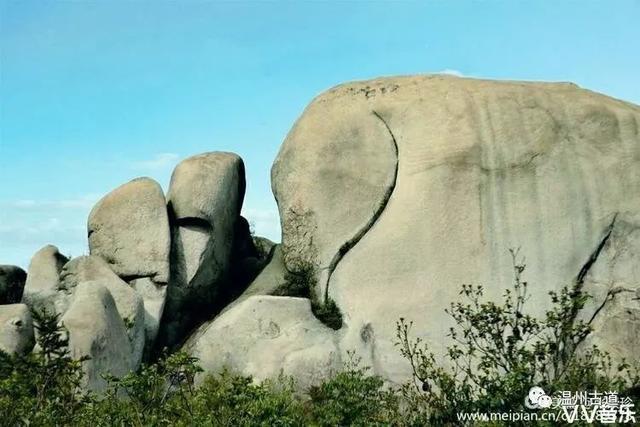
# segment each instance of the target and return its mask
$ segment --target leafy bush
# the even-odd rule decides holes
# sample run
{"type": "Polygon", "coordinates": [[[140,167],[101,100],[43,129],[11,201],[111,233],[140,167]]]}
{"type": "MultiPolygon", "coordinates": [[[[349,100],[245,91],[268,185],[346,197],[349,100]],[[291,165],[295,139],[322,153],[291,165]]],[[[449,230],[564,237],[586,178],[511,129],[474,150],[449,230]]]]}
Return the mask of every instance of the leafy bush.
{"type": "Polygon", "coordinates": [[[24,356],[7,354],[0,351],[0,405],[1,423],[8,425],[17,425],[26,424],[28,420],[35,425],[67,424],[87,402],[87,396],[80,391],[83,377],[81,365],[85,359],[75,360],[69,356],[67,334],[59,325],[59,317],[44,310],[33,312],[39,351],[24,356]]]}
{"type": "Polygon", "coordinates": [[[398,397],[393,390],[384,388],[384,381],[379,377],[368,374],[369,368],[360,366],[360,359],[356,358],[354,353],[349,353],[349,359],[345,365],[345,369],[319,386],[312,387],[310,391],[311,405],[311,414],[316,426],[360,426],[389,425],[399,423],[399,404],[398,397]]]}
{"type": "Polygon", "coordinates": [[[200,425],[223,426],[280,426],[372,424],[391,419],[393,394],[382,391],[383,381],[353,364],[347,366],[345,370],[313,390],[310,395],[297,392],[294,380],[283,376],[277,380],[257,384],[249,377],[234,375],[228,372],[207,376],[199,386],[195,387],[195,377],[201,370],[196,359],[182,352],[163,356],[155,363],[120,378],[106,376],[108,387],[101,396],[82,390],[82,363],[87,359],[73,360],[68,354],[66,334],[55,315],[35,313],[39,350],[25,357],[0,353],[0,425],[17,426],[187,426],[200,425]]]}
{"type": "MultiPolygon", "coordinates": [[[[614,367],[608,355],[594,347],[588,348],[584,343],[591,327],[577,318],[587,299],[578,284],[551,294],[551,307],[542,318],[533,317],[524,311],[529,286],[523,279],[524,265],[517,262],[514,252],[514,285],[506,291],[500,304],[484,300],[482,287],[462,286],[462,301],[453,303],[447,311],[455,323],[449,334],[451,341],[446,353],[452,364],[441,363],[422,340],[410,338],[412,323],[401,319],[397,326],[397,345],[413,371],[413,380],[401,388],[392,388],[374,375],[351,352],[343,370],[305,392],[296,389],[295,380],[283,376],[276,380],[255,383],[252,378],[225,372],[207,377],[196,387],[196,377],[201,371],[196,359],[184,353],[164,354],[158,361],[120,379],[107,377],[108,388],[101,396],[81,390],[83,360],[73,360],[69,355],[66,334],[55,315],[34,313],[39,350],[27,356],[0,355],[0,425],[61,426],[269,426],[460,425],[457,413],[521,411],[530,385],[541,385],[548,394],[561,390],[617,390],[623,394],[637,397],[638,377],[625,362],[614,367]]],[[[304,297],[314,276],[307,274],[288,278],[286,292],[304,297]]]]}
{"type": "Polygon", "coordinates": [[[413,374],[413,383],[402,388],[402,393],[415,418],[430,424],[458,424],[457,413],[524,411],[524,398],[531,386],[539,385],[550,395],[557,391],[619,390],[623,391],[638,383],[638,377],[624,361],[614,369],[610,357],[594,346],[589,348],[582,344],[591,331],[590,325],[578,319],[578,314],[588,299],[579,282],[558,292],[550,292],[552,306],[541,320],[525,313],[524,307],[528,297],[528,283],[523,280],[524,264],[517,259],[517,252],[512,251],[514,266],[514,287],[505,291],[502,305],[483,301],[483,287],[466,285],[461,289],[462,302],[452,303],[447,312],[455,322],[449,333],[452,343],[446,350],[450,365],[440,363],[423,340],[410,338],[412,323],[401,319],[397,325],[397,343],[403,356],[410,362],[413,374]]]}

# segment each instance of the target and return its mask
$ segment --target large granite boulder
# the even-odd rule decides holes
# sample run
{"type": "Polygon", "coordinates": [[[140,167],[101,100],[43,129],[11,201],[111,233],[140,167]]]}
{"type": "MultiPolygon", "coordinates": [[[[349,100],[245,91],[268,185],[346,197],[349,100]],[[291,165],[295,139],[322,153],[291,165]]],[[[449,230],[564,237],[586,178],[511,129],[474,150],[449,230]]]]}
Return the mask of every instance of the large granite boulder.
{"type": "Polygon", "coordinates": [[[99,392],[104,390],[107,384],[101,375],[108,374],[120,377],[135,369],[135,363],[125,324],[118,312],[115,302],[108,289],[98,282],[82,282],[76,286],[74,298],[70,307],[61,319],[61,324],[68,333],[70,354],[75,360],[86,356],[90,358],[83,363],[84,379],[84,388],[99,392]]]}
{"type": "Polygon", "coordinates": [[[336,333],[317,320],[312,313],[309,300],[301,298],[266,296],[252,296],[222,314],[214,322],[203,327],[187,341],[185,349],[198,359],[206,373],[218,373],[227,368],[233,372],[252,376],[257,381],[277,377],[281,372],[294,377],[299,388],[305,390],[311,385],[320,382],[342,367],[341,356],[338,349],[336,333]]]}
{"type": "Polygon", "coordinates": [[[24,302],[32,308],[41,309],[45,309],[50,312],[55,312],[55,301],[58,289],[60,273],[64,265],[68,262],[68,258],[63,255],[59,252],[58,248],[52,245],[47,245],[35,253],[30,262],[26,282],[24,289],[22,300],[24,302]]]}
{"type": "Polygon", "coordinates": [[[10,265],[0,265],[0,304],[13,304],[21,302],[26,279],[26,272],[19,267],[10,265]]]}
{"type": "Polygon", "coordinates": [[[171,346],[183,339],[186,332],[213,314],[219,306],[216,302],[228,281],[231,257],[234,246],[236,225],[241,211],[245,190],[244,165],[240,157],[232,153],[212,152],[191,157],[179,163],[172,175],[168,195],[169,209],[172,221],[172,267],[166,313],[163,321],[162,344],[171,346]]]}
{"type": "Polygon", "coordinates": [[[58,300],[64,300],[65,307],[71,304],[78,284],[86,282],[99,284],[107,288],[114,300],[117,310],[127,329],[127,335],[131,344],[132,358],[135,367],[139,366],[142,359],[145,343],[145,312],[143,298],[136,291],[113,272],[102,258],[95,256],[81,256],[70,261],[62,268],[58,300]]]}
{"type": "Polygon", "coordinates": [[[24,354],[30,352],[34,345],[34,330],[31,313],[27,305],[23,304],[10,304],[8,305],[0,305],[0,350],[10,354],[24,354]]]}
{"type": "Polygon", "coordinates": [[[166,298],[166,291],[169,275],[170,233],[168,216],[164,194],[159,184],[148,178],[138,178],[117,188],[100,200],[91,211],[88,221],[88,232],[90,253],[104,259],[112,270],[121,278],[132,285],[144,299],[147,346],[152,346],[157,334],[166,298]]]}
{"type": "MultiPolygon", "coordinates": [[[[405,380],[409,368],[393,346],[396,323],[400,316],[416,322],[415,333],[425,339],[436,353],[441,353],[451,320],[443,310],[456,299],[463,283],[484,284],[487,298],[498,300],[512,281],[511,248],[519,248],[526,257],[526,274],[532,296],[528,304],[534,314],[542,314],[549,304],[548,292],[575,282],[582,271],[588,268],[616,214],[640,212],[640,107],[562,83],[497,82],[442,76],[383,78],[337,86],[314,100],[287,136],[272,170],[272,184],[282,219],[284,264],[291,271],[311,265],[317,270],[316,298],[335,301],[343,313],[345,325],[340,349],[355,349],[377,373],[391,380],[405,380]]],[[[626,298],[609,318],[618,319],[624,314],[627,323],[633,324],[638,300],[626,298]]],[[[629,346],[626,334],[609,334],[609,345],[629,346]]],[[[609,331],[615,331],[618,320],[610,320],[609,331]]],[[[622,268],[631,271],[636,262],[622,268]]]]}

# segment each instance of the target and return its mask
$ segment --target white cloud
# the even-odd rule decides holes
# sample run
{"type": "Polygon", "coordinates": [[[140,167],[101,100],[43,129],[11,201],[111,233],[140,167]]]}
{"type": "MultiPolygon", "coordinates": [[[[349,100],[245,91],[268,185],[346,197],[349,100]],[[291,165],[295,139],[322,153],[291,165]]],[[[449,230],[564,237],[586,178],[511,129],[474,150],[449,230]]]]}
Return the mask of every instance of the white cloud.
{"type": "Polygon", "coordinates": [[[26,199],[0,202],[1,207],[6,208],[24,210],[55,209],[65,209],[90,208],[98,201],[101,196],[98,194],[93,193],[81,196],[76,198],[56,200],[40,200],[26,199]]]}
{"type": "Polygon", "coordinates": [[[33,253],[48,244],[53,244],[59,247],[63,254],[76,256],[87,253],[87,234],[86,223],[89,212],[101,195],[97,194],[86,194],[79,197],[55,200],[40,200],[28,199],[0,201],[0,264],[14,264],[26,268],[33,253]]]}
{"type": "Polygon", "coordinates": [[[39,249],[48,244],[54,244],[66,255],[76,256],[88,253],[86,223],[82,218],[71,218],[64,221],[56,217],[50,217],[35,221],[13,221],[9,224],[0,225],[0,242],[6,243],[0,246],[0,264],[14,264],[26,269],[32,255],[39,249]]]}
{"type": "Polygon", "coordinates": [[[442,74],[454,76],[459,77],[465,77],[465,76],[461,71],[453,69],[444,69],[444,70],[436,72],[435,74],[442,74]]]}
{"type": "Polygon", "coordinates": [[[137,170],[148,171],[152,172],[161,171],[173,166],[177,163],[180,158],[179,154],[173,153],[159,153],[149,159],[136,161],[131,163],[131,168],[137,170]]]}

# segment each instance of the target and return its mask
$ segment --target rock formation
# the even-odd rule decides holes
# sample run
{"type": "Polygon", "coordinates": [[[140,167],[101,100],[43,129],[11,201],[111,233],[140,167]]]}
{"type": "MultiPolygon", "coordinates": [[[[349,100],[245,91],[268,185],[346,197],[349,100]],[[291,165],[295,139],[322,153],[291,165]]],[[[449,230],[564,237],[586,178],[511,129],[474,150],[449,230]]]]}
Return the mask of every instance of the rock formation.
{"type": "Polygon", "coordinates": [[[117,188],[100,200],[91,211],[88,222],[88,234],[90,254],[102,257],[116,274],[134,287],[143,298],[146,312],[146,337],[150,348],[157,334],[165,303],[167,285],[169,278],[169,263],[170,241],[169,223],[164,194],[159,184],[148,178],[139,178],[117,188]]]}
{"type": "Polygon", "coordinates": [[[58,290],[60,271],[69,259],[60,253],[58,248],[52,245],[47,245],[34,254],[29,265],[27,277],[22,300],[32,308],[46,309],[51,312],[55,312],[55,302],[58,290]]]}
{"type": "MultiPolygon", "coordinates": [[[[415,322],[414,332],[441,356],[451,321],[444,309],[457,300],[461,284],[483,284],[487,299],[498,300],[513,281],[510,249],[519,248],[526,259],[531,314],[542,315],[549,305],[548,292],[573,284],[593,296],[578,317],[595,327],[586,344],[596,344],[617,358],[638,361],[640,331],[640,107],[562,83],[497,82],[442,76],[415,76],[350,83],[333,88],[312,101],[287,136],[272,168],[272,186],[281,217],[282,244],[251,236],[248,220],[240,216],[245,189],[244,164],[238,156],[218,151],[187,158],[174,171],[166,200],[159,185],[148,178],[136,179],[106,195],[94,208],[89,219],[90,256],[69,261],[50,245],[35,254],[28,271],[23,300],[33,306],[36,301],[57,309],[68,329],[74,354],[93,357],[87,368],[90,388],[101,390],[100,369],[120,375],[139,365],[143,338],[147,350],[181,346],[199,358],[207,372],[216,372],[225,367],[262,379],[283,373],[295,376],[304,388],[341,367],[346,352],[353,351],[377,374],[395,384],[408,378],[410,366],[394,346],[396,321],[401,317],[415,322]],[[326,327],[313,313],[339,310],[343,320],[339,331],[326,327]],[[146,329],[141,327],[141,298],[146,312],[146,329]]],[[[30,324],[20,331],[15,321],[29,324],[23,313],[2,324],[2,346],[23,351],[29,347],[30,324]]],[[[0,298],[15,303],[5,289],[20,289],[1,280],[0,298]]],[[[0,306],[0,313],[12,313],[16,306],[0,306]]]]}
{"type": "Polygon", "coordinates": [[[28,308],[25,304],[9,304],[7,305],[0,305],[0,350],[10,354],[24,354],[30,352],[34,345],[34,332],[31,314],[28,308]]]}
{"type": "Polygon", "coordinates": [[[252,296],[236,305],[218,317],[215,321],[194,335],[186,345],[186,349],[199,359],[201,366],[208,372],[221,372],[225,367],[252,376],[257,380],[275,378],[283,371],[295,377],[299,386],[303,389],[322,380],[342,367],[341,358],[334,331],[324,325],[312,314],[309,300],[301,298],[262,296],[252,296]]]}
{"type": "MultiPolygon", "coordinates": [[[[359,351],[368,364],[387,379],[400,380],[406,377],[406,365],[393,348],[396,320],[402,316],[421,325],[417,333],[439,352],[451,322],[442,309],[457,298],[461,283],[484,284],[490,299],[498,299],[513,277],[508,249],[521,247],[527,261],[527,278],[532,285],[531,305],[539,315],[548,303],[547,292],[573,282],[597,250],[617,214],[637,213],[640,207],[640,108],[567,84],[496,82],[441,76],[424,76],[386,79],[342,85],[314,99],[285,140],[272,171],[272,184],[281,215],[285,264],[290,270],[309,260],[317,266],[317,297],[334,300],[344,315],[345,334],[340,347],[358,350],[365,345],[362,335],[370,336],[370,348],[359,351]]],[[[638,276],[629,277],[628,287],[636,289],[638,276]]],[[[634,275],[633,263],[621,268],[634,275]]],[[[628,345],[621,339],[611,337],[620,346],[628,345]]]]}
{"type": "Polygon", "coordinates": [[[245,193],[245,178],[244,165],[240,157],[231,153],[213,152],[195,156],[182,161],[173,172],[168,194],[169,211],[172,221],[172,266],[167,309],[163,323],[162,344],[172,346],[179,342],[187,331],[194,327],[198,321],[205,320],[215,312],[216,300],[224,290],[224,286],[229,284],[228,280],[236,228],[245,193]]]}
{"type": "Polygon", "coordinates": [[[120,377],[135,369],[135,363],[125,324],[119,314],[115,302],[108,288],[97,282],[81,282],[76,286],[74,300],[70,307],[62,318],[61,323],[68,332],[70,354],[75,360],[86,356],[90,358],[83,365],[85,386],[89,389],[96,391],[102,391],[106,386],[106,381],[102,378],[103,373],[120,377]]]}
{"type": "Polygon", "coordinates": [[[145,342],[145,310],[142,296],[114,273],[102,258],[95,256],[81,256],[68,262],[62,269],[59,290],[59,299],[64,299],[65,309],[60,311],[65,312],[75,296],[75,292],[79,283],[95,283],[105,287],[109,292],[114,300],[117,311],[127,328],[127,334],[131,347],[133,365],[137,367],[141,364],[145,342]]]}

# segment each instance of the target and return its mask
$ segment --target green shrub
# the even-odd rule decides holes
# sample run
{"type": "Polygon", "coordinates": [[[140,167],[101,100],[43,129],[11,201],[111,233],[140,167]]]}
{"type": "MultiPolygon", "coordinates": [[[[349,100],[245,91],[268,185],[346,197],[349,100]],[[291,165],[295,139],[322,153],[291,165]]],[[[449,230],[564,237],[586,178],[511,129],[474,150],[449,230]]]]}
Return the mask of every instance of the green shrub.
{"type": "Polygon", "coordinates": [[[283,377],[276,381],[268,380],[256,385],[251,378],[233,375],[228,372],[224,372],[219,376],[208,376],[199,390],[195,400],[201,420],[209,418],[213,425],[232,426],[295,426],[304,425],[305,415],[302,401],[297,397],[294,391],[294,383],[292,379],[283,377]]]}
{"type": "Polygon", "coordinates": [[[74,360],[70,357],[68,349],[68,340],[66,332],[59,324],[59,317],[44,310],[32,312],[37,333],[37,344],[39,351],[24,356],[7,354],[0,351],[0,423],[7,425],[21,425],[29,423],[35,425],[51,425],[68,424],[90,399],[89,395],[81,391],[83,373],[80,365],[87,359],[74,360]]]}
{"type": "Polygon", "coordinates": [[[411,323],[401,318],[397,325],[397,343],[403,356],[410,362],[413,374],[413,382],[402,389],[402,394],[416,420],[431,424],[458,424],[457,413],[524,411],[524,398],[533,385],[541,386],[549,395],[562,390],[575,391],[612,390],[623,391],[638,383],[637,374],[624,362],[613,369],[610,357],[595,347],[588,348],[582,344],[592,329],[589,324],[576,318],[588,298],[579,284],[562,288],[559,293],[550,292],[552,308],[540,319],[525,313],[524,307],[528,297],[528,283],[523,280],[524,264],[517,261],[517,252],[512,252],[514,263],[514,287],[505,291],[502,304],[482,301],[484,292],[481,286],[464,285],[460,293],[463,301],[454,303],[446,311],[456,323],[449,333],[452,344],[447,347],[446,355],[451,364],[440,363],[422,340],[410,338],[411,323]]]}
{"type": "MultiPolygon", "coordinates": [[[[460,425],[457,413],[521,411],[530,386],[539,384],[549,394],[559,391],[615,390],[637,398],[638,376],[625,363],[614,367],[608,355],[594,347],[588,348],[583,344],[591,328],[577,317],[587,298],[578,285],[567,287],[556,293],[552,292],[550,308],[542,318],[533,317],[524,311],[529,286],[523,279],[524,265],[517,262],[514,252],[514,285],[505,292],[502,303],[484,301],[482,287],[462,286],[461,301],[453,303],[447,311],[455,323],[449,334],[451,341],[446,353],[452,364],[440,363],[422,340],[410,338],[412,323],[401,319],[397,325],[397,345],[413,371],[413,381],[400,388],[392,388],[374,375],[351,352],[343,370],[305,392],[297,390],[294,379],[285,377],[257,384],[252,378],[225,372],[207,377],[196,387],[196,376],[202,371],[196,359],[184,353],[165,354],[156,362],[122,378],[107,377],[107,390],[101,396],[81,390],[83,360],[73,360],[69,355],[65,331],[59,325],[59,317],[46,313],[34,313],[39,351],[23,357],[0,353],[0,425],[15,426],[269,426],[460,425]]],[[[307,273],[287,281],[287,291],[304,297],[314,276],[307,273]]]]}
{"type": "Polygon", "coordinates": [[[309,393],[311,400],[311,415],[315,425],[324,426],[375,426],[388,425],[400,423],[398,396],[390,389],[385,389],[383,380],[379,376],[369,375],[369,367],[360,367],[360,360],[351,352],[345,365],[345,369],[318,386],[312,387],[309,393]]]}

